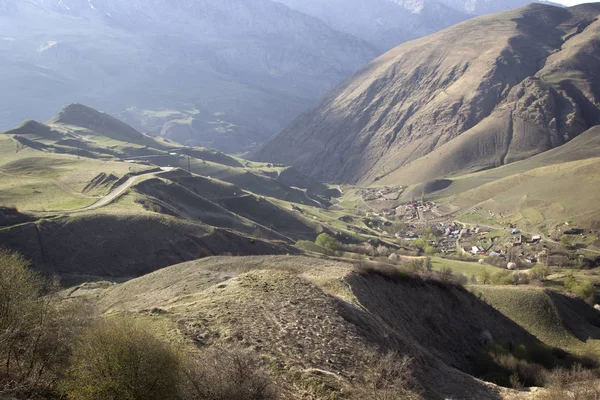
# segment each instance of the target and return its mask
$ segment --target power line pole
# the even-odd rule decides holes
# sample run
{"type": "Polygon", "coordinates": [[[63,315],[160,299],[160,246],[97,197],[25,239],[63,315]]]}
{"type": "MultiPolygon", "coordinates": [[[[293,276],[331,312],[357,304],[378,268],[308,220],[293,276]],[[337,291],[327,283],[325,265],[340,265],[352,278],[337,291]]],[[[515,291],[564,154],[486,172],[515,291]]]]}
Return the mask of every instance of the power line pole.
{"type": "Polygon", "coordinates": [[[189,154],[187,158],[188,164],[188,173],[192,174],[191,173],[191,166],[190,161],[190,157],[189,154]]]}

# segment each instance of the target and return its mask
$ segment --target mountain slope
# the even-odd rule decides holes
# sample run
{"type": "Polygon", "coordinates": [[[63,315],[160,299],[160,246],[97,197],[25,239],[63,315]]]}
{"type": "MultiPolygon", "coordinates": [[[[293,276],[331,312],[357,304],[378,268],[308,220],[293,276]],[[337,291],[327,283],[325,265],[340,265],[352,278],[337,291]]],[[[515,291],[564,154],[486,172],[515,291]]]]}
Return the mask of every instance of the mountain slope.
{"type": "Polygon", "coordinates": [[[0,129],[6,129],[28,118],[44,120],[64,104],[79,102],[108,111],[141,129],[188,144],[201,144],[231,152],[246,150],[267,139],[332,86],[376,56],[376,50],[364,41],[331,28],[321,21],[269,0],[136,1],[98,0],[15,0],[0,8],[0,61],[3,66],[0,91],[5,94],[0,100],[0,129]]]}
{"type": "Polygon", "coordinates": [[[294,121],[256,154],[256,159],[285,160],[306,173],[322,180],[368,183],[389,175],[388,181],[410,183],[498,166],[523,159],[561,145],[600,122],[600,91],[597,83],[600,58],[598,47],[600,5],[594,4],[567,9],[537,4],[513,11],[477,18],[428,37],[401,45],[377,59],[333,90],[317,105],[294,121]]]}

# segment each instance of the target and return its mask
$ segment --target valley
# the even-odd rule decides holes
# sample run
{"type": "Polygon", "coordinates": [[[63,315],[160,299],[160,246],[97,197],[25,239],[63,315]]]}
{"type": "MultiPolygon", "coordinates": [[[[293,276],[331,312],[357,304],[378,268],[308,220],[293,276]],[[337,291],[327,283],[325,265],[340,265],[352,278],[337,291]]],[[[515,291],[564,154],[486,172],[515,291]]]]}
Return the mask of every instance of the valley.
{"type": "Polygon", "coordinates": [[[89,0],[0,0],[0,93],[0,171],[0,400],[576,400],[597,400],[600,393],[600,143],[599,3],[566,7],[548,2],[456,0],[197,0],[89,0]]]}
{"type": "MultiPolygon", "coordinates": [[[[378,186],[326,185],[282,164],[251,161],[204,148],[186,146],[141,133],[109,115],[80,104],[66,106],[46,124],[28,121],[1,136],[0,242],[3,248],[24,255],[41,274],[59,276],[62,283],[61,302],[84,302],[95,307],[100,316],[123,315],[156,327],[158,335],[192,349],[234,342],[258,352],[267,364],[285,398],[360,398],[363,385],[368,385],[373,351],[395,351],[410,357],[414,373],[410,391],[402,392],[422,398],[520,398],[514,384],[545,387],[553,367],[569,368],[579,362],[591,367],[598,352],[600,315],[593,307],[598,281],[598,228],[591,218],[578,218],[578,204],[561,195],[564,217],[535,198],[551,200],[549,182],[532,188],[525,177],[563,182],[594,175],[596,128],[553,150],[495,170],[413,185],[378,186]],[[506,362],[529,363],[540,371],[533,377],[506,362]],[[513,204],[512,189],[528,199],[513,204]],[[427,303],[427,311],[417,316],[413,310],[427,303]],[[486,342],[491,334],[496,348],[486,342]]],[[[596,212],[585,197],[580,204],[596,212]]]]}

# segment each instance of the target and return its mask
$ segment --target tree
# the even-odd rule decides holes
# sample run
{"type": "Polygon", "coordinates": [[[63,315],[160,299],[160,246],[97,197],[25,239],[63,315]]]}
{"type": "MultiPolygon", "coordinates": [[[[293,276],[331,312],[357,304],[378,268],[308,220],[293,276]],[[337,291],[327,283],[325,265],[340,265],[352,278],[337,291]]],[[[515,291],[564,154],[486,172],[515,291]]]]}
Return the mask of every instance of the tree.
{"type": "Polygon", "coordinates": [[[64,367],[63,363],[69,352],[69,346],[80,322],[74,308],[64,307],[60,308],[56,295],[58,283],[54,281],[48,282],[28,267],[30,263],[18,254],[0,249],[0,392],[7,391],[14,394],[25,393],[29,396],[33,393],[48,391],[57,381],[57,371],[64,367]]]}
{"type": "Polygon", "coordinates": [[[480,282],[484,285],[487,285],[491,283],[491,281],[492,277],[490,272],[486,269],[483,269],[480,274],[479,277],[480,282]]]}
{"type": "Polygon", "coordinates": [[[157,400],[177,398],[182,370],[180,358],[173,348],[150,333],[150,328],[124,317],[113,320],[103,320],[93,325],[85,331],[76,345],[71,360],[71,365],[61,388],[70,398],[85,400],[120,399],[129,400],[157,400]]]}
{"type": "Polygon", "coordinates": [[[332,237],[326,233],[322,233],[315,239],[315,244],[328,250],[332,252],[334,252],[338,250],[339,249],[339,245],[337,241],[332,237]]]}

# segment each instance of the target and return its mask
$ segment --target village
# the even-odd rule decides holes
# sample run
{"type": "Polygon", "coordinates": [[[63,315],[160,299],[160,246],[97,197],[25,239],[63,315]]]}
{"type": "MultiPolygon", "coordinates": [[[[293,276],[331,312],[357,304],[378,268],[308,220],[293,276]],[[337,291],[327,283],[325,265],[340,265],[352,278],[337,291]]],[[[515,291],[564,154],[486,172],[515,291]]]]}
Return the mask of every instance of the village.
{"type": "MultiPolygon", "coordinates": [[[[398,193],[398,188],[387,188],[383,190],[363,190],[363,199],[368,199],[370,205],[376,205],[380,208],[372,207],[370,211],[365,212],[362,221],[368,228],[375,231],[383,238],[407,249],[411,249],[411,243],[425,238],[428,246],[428,253],[476,260],[484,260],[489,263],[509,269],[526,269],[539,262],[546,262],[549,254],[547,245],[543,243],[544,238],[540,235],[529,235],[509,224],[505,227],[492,227],[480,226],[475,223],[463,223],[455,220],[455,214],[459,208],[451,204],[438,204],[433,201],[413,201],[390,208],[391,199],[398,193]]],[[[359,233],[366,233],[365,228],[353,229],[359,233]]],[[[572,229],[566,233],[580,233],[576,230],[572,229]]]]}

